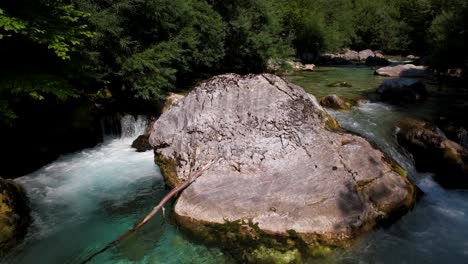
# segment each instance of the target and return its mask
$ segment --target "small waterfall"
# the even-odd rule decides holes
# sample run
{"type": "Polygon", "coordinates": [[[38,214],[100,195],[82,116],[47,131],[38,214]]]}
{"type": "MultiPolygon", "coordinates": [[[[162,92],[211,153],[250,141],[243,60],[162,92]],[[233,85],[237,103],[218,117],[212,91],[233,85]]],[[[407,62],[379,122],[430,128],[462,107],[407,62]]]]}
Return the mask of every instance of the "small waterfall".
{"type": "Polygon", "coordinates": [[[140,115],[136,116],[128,114],[123,115],[117,114],[116,115],[108,116],[101,118],[101,127],[103,134],[103,139],[128,138],[135,138],[141,135],[146,133],[149,121],[148,117],[144,115],[140,115]]]}
{"type": "Polygon", "coordinates": [[[147,128],[148,124],[148,120],[147,116],[142,115],[138,115],[135,119],[135,117],[131,115],[126,115],[121,118],[120,122],[121,126],[121,138],[125,138],[129,137],[134,138],[138,137],[138,136],[146,133],[147,128]]]}

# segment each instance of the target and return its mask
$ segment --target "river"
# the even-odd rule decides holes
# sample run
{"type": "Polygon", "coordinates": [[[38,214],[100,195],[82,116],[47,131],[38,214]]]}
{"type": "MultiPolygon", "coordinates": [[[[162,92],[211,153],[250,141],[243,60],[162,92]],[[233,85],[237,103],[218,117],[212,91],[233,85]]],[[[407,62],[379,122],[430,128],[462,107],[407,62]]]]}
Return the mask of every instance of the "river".
{"type": "MultiPolygon", "coordinates": [[[[93,148],[66,155],[33,173],[17,179],[26,189],[31,201],[33,222],[24,241],[2,259],[2,263],[42,263],[46,264],[77,263],[134,225],[141,218],[167,193],[159,168],[153,163],[153,152],[137,153],[130,146],[132,140],[146,129],[146,119],[127,116],[122,119],[122,136],[108,136],[105,142],[93,148]]],[[[359,240],[351,249],[337,252],[326,258],[313,260],[313,263],[461,263],[468,258],[468,192],[461,190],[445,190],[433,181],[430,174],[416,172],[409,157],[396,145],[394,122],[405,117],[429,118],[439,114],[437,106],[444,102],[438,97],[431,97],[427,103],[408,107],[398,107],[376,102],[367,102],[347,112],[331,111],[343,127],[367,138],[398,161],[409,173],[411,178],[425,194],[418,202],[413,210],[389,227],[380,229],[359,240]]],[[[209,248],[186,238],[171,222],[168,215],[164,224],[160,213],[144,228],[117,247],[95,258],[91,263],[230,263],[232,259],[216,248],[209,248]]],[[[324,67],[315,72],[298,74],[287,78],[302,86],[309,92],[318,96],[335,93],[345,97],[366,97],[384,78],[375,76],[370,68],[324,67]],[[331,88],[326,85],[335,81],[346,81],[352,84],[352,88],[331,88]]]]}

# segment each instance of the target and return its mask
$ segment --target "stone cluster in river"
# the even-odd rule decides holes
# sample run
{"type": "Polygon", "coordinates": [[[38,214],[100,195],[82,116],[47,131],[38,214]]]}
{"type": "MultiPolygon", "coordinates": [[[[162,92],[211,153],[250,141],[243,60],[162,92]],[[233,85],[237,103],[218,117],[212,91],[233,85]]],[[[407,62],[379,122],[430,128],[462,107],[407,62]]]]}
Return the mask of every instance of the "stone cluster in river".
{"type": "Polygon", "coordinates": [[[404,119],[397,123],[397,137],[398,143],[407,149],[412,155],[415,161],[415,165],[419,171],[430,171],[436,173],[435,180],[442,184],[443,186],[451,188],[468,188],[468,151],[457,143],[448,139],[445,135],[439,128],[428,122],[410,119],[404,119]]]}
{"type": "Polygon", "coordinates": [[[380,68],[375,71],[375,74],[378,75],[389,77],[429,77],[431,76],[431,72],[430,72],[428,67],[426,66],[419,66],[411,64],[402,64],[404,65],[389,66],[380,68]]]}
{"type": "Polygon", "coordinates": [[[408,103],[421,102],[426,100],[428,94],[424,83],[416,79],[404,78],[387,79],[377,88],[376,93],[380,96],[380,100],[396,104],[408,103]]]}
{"type": "Polygon", "coordinates": [[[328,95],[320,99],[320,105],[324,107],[333,109],[338,110],[346,110],[350,108],[352,106],[348,103],[347,103],[342,99],[335,94],[331,94],[333,95],[328,95]]]}
{"type": "Polygon", "coordinates": [[[384,66],[389,65],[389,61],[385,57],[382,52],[378,51],[374,51],[367,49],[361,51],[357,51],[346,49],[343,53],[339,53],[333,54],[327,53],[322,55],[317,58],[317,63],[321,64],[332,65],[339,65],[357,63],[364,63],[369,66],[384,66]]]}
{"type": "Polygon", "coordinates": [[[377,226],[382,221],[389,220],[405,212],[415,203],[416,188],[407,178],[405,172],[395,163],[361,137],[345,133],[337,128],[338,124],[319,104],[315,98],[302,89],[274,75],[267,74],[242,76],[234,74],[225,74],[211,79],[197,87],[188,95],[170,108],[155,123],[149,140],[155,149],[155,159],[162,171],[168,184],[173,187],[188,178],[191,171],[213,160],[221,159],[207,170],[179,196],[174,208],[175,221],[188,232],[197,237],[224,247],[232,251],[245,262],[267,261],[272,258],[284,260],[288,262],[300,261],[306,255],[327,252],[330,247],[343,246],[360,234],[377,226]]]}

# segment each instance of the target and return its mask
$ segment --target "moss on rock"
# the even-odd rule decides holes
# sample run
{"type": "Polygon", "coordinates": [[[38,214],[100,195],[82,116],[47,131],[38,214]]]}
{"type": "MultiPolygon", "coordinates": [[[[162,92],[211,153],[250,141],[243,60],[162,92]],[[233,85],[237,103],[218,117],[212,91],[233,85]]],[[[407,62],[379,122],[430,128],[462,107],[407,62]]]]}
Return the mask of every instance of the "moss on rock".
{"type": "Polygon", "coordinates": [[[155,152],[155,162],[159,167],[162,173],[166,183],[170,188],[173,188],[181,183],[181,180],[178,178],[176,170],[177,166],[177,161],[173,160],[175,159],[168,158],[161,154],[156,151],[155,152]]]}
{"type": "Polygon", "coordinates": [[[175,214],[174,218],[176,222],[192,239],[199,240],[210,245],[220,247],[241,262],[248,263],[303,263],[306,259],[313,258],[328,257],[337,247],[344,248],[350,246],[349,237],[338,237],[333,234],[302,234],[290,229],[286,234],[280,234],[260,229],[258,223],[254,223],[251,219],[244,219],[232,221],[225,219],[225,223],[211,223],[200,221],[181,215],[175,214]]]}
{"type": "Polygon", "coordinates": [[[22,239],[26,232],[31,220],[29,213],[30,209],[28,204],[26,195],[24,191],[21,187],[11,180],[5,180],[0,177],[0,253],[4,254],[4,252],[18,243],[22,239]]]}

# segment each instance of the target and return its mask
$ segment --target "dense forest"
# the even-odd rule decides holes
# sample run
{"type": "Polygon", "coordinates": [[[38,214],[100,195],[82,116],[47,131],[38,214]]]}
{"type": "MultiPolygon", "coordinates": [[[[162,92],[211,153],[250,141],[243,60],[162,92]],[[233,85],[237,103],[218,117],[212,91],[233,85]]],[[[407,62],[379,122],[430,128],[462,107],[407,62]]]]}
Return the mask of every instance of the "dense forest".
{"type": "MultiPolygon", "coordinates": [[[[358,50],[368,48],[381,50],[389,54],[414,54],[425,57],[429,66],[442,72],[450,68],[468,68],[467,36],[468,20],[468,3],[464,0],[332,0],[129,0],[105,1],[89,0],[19,0],[0,2],[0,54],[2,61],[0,68],[0,118],[2,131],[9,131],[10,135],[28,131],[33,127],[49,126],[48,135],[33,135],[54,142],[64,129],[81,134],[96,111],[137,111],[157,105],[169,91],[189,87],[215,74],[226,72],[253,73],[266,71],[272,62],[287,67],[284,62],[290,59],[350,48],[358,50]],[[56,120],[62,120],[59,125],[42,117],[53,115],[56,120]]],[[[7,142],[13,146],[35,146],[35,140],[24,142],[7,142]]],[[[74,149],[73,142],[66,147],[58,146],[60,152],[74,149]]]]}

